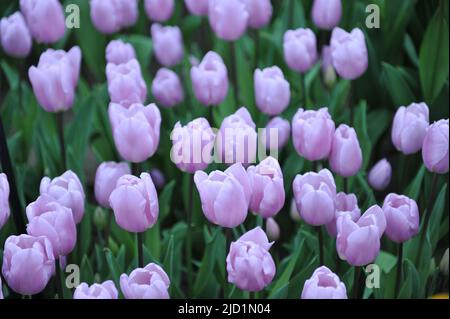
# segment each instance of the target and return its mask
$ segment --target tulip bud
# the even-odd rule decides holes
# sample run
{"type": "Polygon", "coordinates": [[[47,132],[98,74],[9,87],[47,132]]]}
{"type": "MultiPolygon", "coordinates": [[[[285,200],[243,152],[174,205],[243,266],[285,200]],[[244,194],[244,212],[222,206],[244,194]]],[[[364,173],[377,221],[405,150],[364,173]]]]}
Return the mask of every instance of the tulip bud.
{"type": "Polygon", "coordinates": [[[338,74],[343,78],[349,80],[353,80],[363,75],[367,69],[368,65],[368,55],[364,33],[358,28],[353,29],[350,34],[342,29],[337,27],[333,29],[331,40],[331,50],[333,65],[338,74]]]}
{"type": "Polygon", "coordinates": [[[326,228],[331,237],[337,237],[337,232],[336,223],[338,218],[343,215],[347,214],[351,216],[351,221],[357,222],[361,215],[361,214],[355,194],[346,194],[341,192],[336,195],[335,202],[335,215],[333,219],[330,223],[326,224],[326,228]]]}
{"type": "Polygon", "coordinates": [[[245,32],[249,18],[249,14],[244,3],[240,0],[209,0],[209,22],[212,29],[219,38],[228,41],[234,41],[240,38],[245,32]]]}
{"type": "Polygon", "coordinates": [[[447,248],[442,258],[439,266],[440,272],[446,276],[447,278],[449,275],[449,248],[447,248]]]}
{"type": "Polygon", "coordinates": [[[73,295],[73,299],[118,299],[118,292],[113,281],[111,279],[100,284],[96,283],[90,286],[84,282],[77,286],[73,295]]]}
{"type": "Polygon", "coordinates": [[[283,45],[284,51],[284,57],[288,66],[293,70],[300,73],[304,73],[310,69],[313,66],[317,59],[317,47],[315,34],[309,29],[300,28],[296,30],[288,30],[284,35],[284,41],[283,45]]]}
{"type": "Polygon", "coordinates": [[[386,159],[382,159],[373,166],[369,173],[368,179],[370,186],[376,190],[380,191],[385,189],[389,184],[391,179],[392,169],[391,165],[386,159]]]}
{"type": "Polygon", "coordinates": [[[120,14],[121,26],[122,27],[130,27],[137,23],[138,17],[138,0],[115,0],[118,1],[118,13],[120,14]]]}
{"type": "Polygon", "coordinates": [[[52,246],[49,240],[45,236],[35,237],[23,234],[19,236],[9,236],[5,242],[3,253],[3,262],[2,271],[4,279],[10,288],[17,293],[24,295],[33,295],[42,292],[53,275],[55,270],[55,259],[52,250],[52,246]]]}
{"type": "Polygon", "coordinates": [[[295,222],[299,222],[301,221],[301,217],[299,212],[298,212],[295,200],[295,198],[293,198],[291,202],[290,211],[290,215],[291,219],[295,222]]]}
{"type": "Polygon", "coordinates": [[[221,57],[216,52],[209,51],[198,66],[192,66],[190,74],[195,96],[204,106],[218,105],[223,102],[227,94],[229,85],[227,69],[221,57]]]}
{"type": "Polygon", "coordinates": [[[322,71],[324,82],[328,88],[332,88],[334,85],[336,81],[336,73],[333,66],[331,50],[330,46],[323,46],[322,51],[322,71]]]}
{"type": "Polygon", "coordinates": [[[415,201],[403,195],[399,195],[391,193],[384,199],[383,209],[386,220],[386,234],[393,242],[402,243],[412,238],[418,233],[420,220],[418,207],[415,201]]]}
{"type": "Polygon", "coordinates": [[[289,121],[284,119],[280,117],[274,117],[269,121],[264,129],[260,132],[259,139],[263,145],[267,150],[272,149],[280,149],[284,147],[288,143],[290,135],[290,130],[291,130],[289,121]]]}
{"type": "Polygon", "coordinates": [[[329,160],[330,168],[336,173],[344,177],[349,177],[355,175],[360,169],[362,165],[362,152],[355,129],[343,124],[341,124],[336,130],[334,134],[329,160]]]}
{"type": "Polygon", "coordinates": [[[106,59],[107,63],[112,63],[117,65],[119,64],[126,63],[131,60],[136,59],[136,55],[135,51],[133,47],[130,43],[125,43],[121,40],[113,40],[109,42],[106,48],[106,59]]]}
{"type": "Polygon", "coordinates": [[[288,107],[290,100],[290,87],[289,82],[285,79],[281,70],[276,66],[271,67],[263,70],[257,69],[254,74],[255,95],[257,107],[264,113],[273,116],[280,114],[288,107]]]}
{"type": "Polygon", "coordinates": [[[107,212],[101,207],[96,207],[95,211],[94,209],[93,221],[98,230],[101,231],[107,226],[108,222],[108,216],[109,212],[107,212]]]}
{"type": "Polygon", "coordinates": [[[313,274],[310,279],[306,280],[303,289],[301,296],[301,299],[347,299],[347,293],[346,288],[344,284],[337,275],[333,273],[330,269],[325,266],[321,266],[315,270],[313,274]]]}
{"type": "Polygon", "coordinates": [[[108,85],[108,91],[112,103],[118,103],[125,107],[129,107],[131,104],[138,103],[144,103],[147,95],[147,88],[141,73],[140,65],[136,59],[132,59],[125,63],[118,65],[112,63],[108,63],[106,69],[106,74],[108,85]]]}
{"type": "Polygon", "coordinates": [[[2,173],[0,173],[0,229],[5,225],[10,215],[9,198],[9,191],[10,193],[9,185],[6,174],[2,173]]]}
{"type": "Polygon", "coordinates": [[[269,217],[266,221],[266,232],[269,239],[269,240],[274,241],[278,240],[280,236],[280,230],[279,226],[275,220],[271,217],[269,217]]]}
{"type": "Polygon", "coordinates": [[[190,173],[194,173],[198,170],[205,170],[212,160],[212,152],[214,147],[215,135],[208,122],[205,118],[197,118],[190,122],[184,127],[181,126],[180,122],[177,122],[172,133],[171,138],[173,142],[173,146],[171,150],[171,159],[177,166],[181,170],[190,173]]]}
{"type": "Polygon", "coordinates": [[[151,227],[156,223],[159,213],[159,204],[156,189],[150,176],[148,173],[142,173],[139,178],[132,175],[125,175],[119,178],[115,188],[110,197],[110,205],[113,210],[117,224],[124,229],[130,232],[143,232],[151,227]]]}
{"type": "Polygon", "coordinates": [[[449,170],[449,120],[447,119],[445,120],[441,120],[430,125],[424,139],[422,151],[422,157],[425,165],[429,171],[434,172],[441,174],[446,174],[449,170]]]}
{"type": "Polygon", "coordinates": [[[126,175],[131,173],[130,169],[128,164],[124,162],[119,163],[113,162],[102,162],[97,169],[95,179],[95,183],[94,187],[95,197],[97,201],[101,206],[106,208],[110,208],[109,203],[109,199],[110,195],[115,188],[117,181],[121,176],[126,175]]]}
{"type": "Polygon", "coordinates": [[[294,180],[293,185],[294,198],[295,198],[297,209],[302,219],[307,223],[311,225],[318,226],[326,224],[331,222],[335,215],[335,205],[336,187],[333,176],[330,171],[326,169],[323,169],[317,173],[311,172],[301,175],[297,175],[294,180]]]}
{"type": "Polygon", "coordinates": [[[39,43],[51,44],[56,42],[64,36],[65,30],[65,18],[63,8],[58,0],[20,0],[20,9],[25,18],[28,27],[34,39],[39,43]]]}
{"type": "Polygon", "coordinates": [[[149,173],[154,183],[155,187],[159,190],[163,189],[166,183],[166,180],[164,175],[162,171],[156,168],[154,168],[150,170],[149,173]]]}
{"type": "Polygon", "coordinates": [[[185,4],[188,10],[192,15],[203,16],[207,16],[208,14],[208,6],[209,0],[184,0],[185,4]]]}
{"type": "Polygon", "coordinates": [[[338,25],[342,15],[342,5],[341,0],[314,0],[312,11],[312,19],[315,25],[321,29],[328,30],[332,29],[338,25]]]}
{"type": "Polygon", "coordinates": [[[180,80],[177,74],[171,70],[166,68],[161,68],[157,73],[152,83],[152,94],[156,99],[158,103],[164,107],[170,108],[182,102],[184,98],[184,93],[182,85],[180,80]]]}
{"type": "Polygon", "coordinates": [[[243,0],[246,8],[249,14],[248,21],[248,25],[252,28],[257,29],[261,28],[265,26],[269,23],[272,16],[272,12],[273,10],[272,5],[270,0],[243,0]]]}
{"type": "Polygon", "coordinates": [[[170,284],[170,279],[162,268],[156,264],[151,263],[143,268],[134,269],[129,276],[123,273],[120,277],[120,286],[124,296],[127,299],[170,299],[168,291],[170,284]]]}
{"type": "Polygon", "coordinates": [[[137,0],[90,0],[90,14],[92,22],[96,29],[105,34],[111,34],[117,32],[122,28],[132,26],[137,22],[138,16],[138,7],[137,0]]]}
{"type": "Polygon", "coordinates": [[[272,245],[268,240],[267,236],[261,228],[257,227],[241,236],[237,241],[231,243],[229,253],[226,259],[228,276],[228,282],[235,284],[240,290],[255,292],[263,289],[272,282],[276,271],[276,267],[272,257],[268,251],[272,245]]]}
{"type": "Polygon", "coordinates": [[[145,0],[144,5],[145,11],[149,19],[155,21],[159,22],[163,22],[167,20],[172,16],[174,9],[175,3],[174,5],[174,0],[145,0]]]}
{"type": "Polygon", "coordinates": [[[158,62],[167,67],[171,67],[180,63],[183,57],[183,43],[182,34],[178,26],[163,26],[155,22],[151,27],[151,34],[156,58],[158,62]]]}
{"type": "Polygon", "coordinates": [[[316,111],[314,110],[308,110],[306,111],[300,108],[294,116],[292,120],[292,135],[294,147],[300,156],[302,156],[311,161],[321,160],[327,158],[330,153],[332,144],[333,136],[335,132],[335,125],[329,113],[327,108],[322,108],[316,111]]]}
{"type": "Polygon", "coordinates": [[[80,180],[75,173],[69,170],[60,176],[55,178],[52,181],[49,177],[45,177],[41,180],[40,187],[40,195],[48,195],[55,201],[64,206],[71,209],[76,224],[79,223],[83,217],[84,214],[85,196],[80,180]]]}
{"type": "Polygon", "coordinates": [[[32,45],[32,41],[30,33],[24,19],[23,15],[19,12],[16,12],[10,16],[2,18],[0,22],[0,32],[1,44],[4,50],[7,54],[11,56],[20,58],[28,56],[31,50],[32,45]]]}
{"type": "Polygon", "coordinates": [[[144,106],[141,104],[133,104],[127,109],[118,104],[110,103],[109,110],[109,115],[114,139],[116,147],[121,157],[130,162],[139,163],[144,161],[153,155],[158,148],[160,137],[161,115],[159,110],[155,104],[151,104],[144,106]]]}

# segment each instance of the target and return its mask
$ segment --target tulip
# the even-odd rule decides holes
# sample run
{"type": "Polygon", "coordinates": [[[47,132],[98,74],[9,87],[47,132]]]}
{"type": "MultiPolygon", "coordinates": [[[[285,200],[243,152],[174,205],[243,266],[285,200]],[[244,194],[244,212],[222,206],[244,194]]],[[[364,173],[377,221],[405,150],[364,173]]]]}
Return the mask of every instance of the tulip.
{"type": "Polygon", "coordinates": [[[370,186],[376,190],[380,191],[385,189],[389,184],[391,179],[392,169],[391,165],[386,159],[382,159],[375,164],[369,173],[368,179],[370,186]]]}
{"type": "Polygon", "coordinates": [[[29,223],[27,226],[27,232],[29,235],[37,237],[44,236],[51,242],[53,250],[53,254],[55,258],[68,255],[75,248],[77,234],[76,232],[76,228],[71,209],[63,206],[49,196],[44,194],[38,197],[36,201],[29,204],[26,209],[26,213],[29,223]]]}
{"type": "Polygon", "coordinates": [[[10,189],[6,174],[2,173],[0,173],[0,229],[5,225],[10,215],[9,198],[10,189]]]}
{"type": "Polygon", "coordinates": [[[202,171],[196,171],[194,177],[194,181],[199,192],[202,205],[202,209],[205,216],[211,223],[224,227],[233,228],[241,224],[245,221],[247,215],[251,194],[250,183],[245,170],[240,163],[236,163],[224,172],[218,171],[213,171],[208,175],[202,171]]]}
{"type": "Polygon", "coordinates": [[[8,17],[2,18],[0,22],[0,32],[1,44],[5,52],[9,55],[14,57],[21,58],[28,56],[31,50],[32,45],[32,41],[30,33],[24,19],[23,15],[19,12],[16,12],[8,17]]]}
{"type": "Polygon", "coordinates": [[[132,45],[128,43],[125,43],[121,40],[113,40],[109,42],[106,48],[106,59],[107,63],[119,64],[126,63],[131,60],[136,59],[136,54],[134,49],[132,45]]]}
{"type": "Polygon", "coordinates": [[[55,262],[50,241],[45,236],[35,237],[23,234],[19,236],[9,236],[5,242],[3,253],[3,262],[2,271],[4,279],[10,288],[17,293],[24,295],[33,295],[39,293],[45,288],[55,271],[55,262]]]}
{"type": "Polygon", "coordinates": [[[301,296],[301,299],[348,299],[345,284],[340,280],[338,276],[325,266],[321,266],[315,270],[313,274],[310,279],[306,280],[303,289],[301,296]]]}
{"type": "Polygon", "coordinates": [[[132,271],[130,275],[122,274],[120,277],[120,286],[125,298],[128,299],[170,299],[168,289],[170,285],[170,279],[161,267],[153,263],[151,263],[143,268],[138,268],[132,271]]]}
{"type": "Polygon", "coordinates": [[[34,93],[40,105],[48,112],[56,112],[65,111],[71,108],[74,100],[75,90],[79,76],[81,60],[81,51],[79,47],[75,46],[66,53],[65,51],[49,49],[41,54],[37,67],[31,66],[28,73],[30,81],[32,85],[34,93]]]}
{"type": "Polygon", "coordinates": [[[29,30],[34,39],[39,43],[51,44],[56,42],[64,36],[65,30],[65,19],[63,7],[58,0],[20,0],[20,9],[25,18],[29,30]]]}
{"type": "Polygon", "coordinates": [[[52,181],[49,177],[45,177],[41,180],[40,187],[40,195],[48,195],[55,201],[64,206],[71,209],[76,224],[78,224],[81,220],[84,214],[85,196],[80,180],[75,173],[69,170],[60,176],[55,178],[52,181]]]}
{"type": "Polygon", "coordinates": [[[284,147],[288,143],[290,135],[290,130],[291,130],[289,121],[284,119],[280,117],[274,117],[269,121],[264,129],[260,131],[259,140],[263,145],[267,149],[280,149],[284,147]]]}
{"type": "Polygon", "coordinates": [[[347,214],[351,216],[351,221],[357,222],[361,215],[361,214],[355,194],[346,194],[341,192],[336,195],[335,202],[336,212],[335,210],[335,215],[332,221],[326,225],[327,230],[331,237],[337,237],[337,232],[336,223],[338,218],[343,215],[347,214]]]}
{"type": "Polygon", "coordinates": [[[327,108],[322,108],[316,111],[314,110],[306,110],[300,108],[294,116],[292,120],[292,135],[294,147],[300,156],[302,156],[311,161],[321,160],[327,158],[330,154],[332,144],[333,136],[335,132],[335,125],[329,113],[327,108]]]}
{"type": "Polygon", "coordinates": [[[384,199],[383,209],[386,220],[386,234],[388,238],[397,243],[402,243],[412,238],[418,233],[420,220],[418,207],[415,201],[403,195],[399,195],[391,193],[384,199]]]}
{"type": "Polygon", "coordinates": [[[363,226],[374,225],[378,228],[379,236],[381,238],[385,231],[387,226],[387,223],[385,215],[382,208],[381,207],[377,205],[373,205],[367,209],[363,216],[360,217],[357,222],[359,226],[363,226]]]}
{"type": "Polygon", "coordinates": [[[175,3],[174,5],[174,0],[145,0],[144,5],[145,11],[147,15],[151,20],[159,22],[163,22],[167,20],[172,16],[174,9],[175,3]]]}
{"type": "Polygon", "coordinates": [[[207,16],[208,14],[208,6],[209,0],[184,0],[185,4],[188,10],[192,15],[203,16],[207,16]]]}
{"type": "Polygon", "coordinates": [[[259,214],[264,218],[272,217],[280,211],[284,205],[285,199],[285,192],[282,172],[278,161],[272,157],[268,157],[256,166],[250,166],[247,170],[252,190],[252,194],[250,204],[250,209],[255,213],[259,214]]]}
{"type": "Polygon", "coordinates": [[[401,106],[397,111],[393,120],[392,137],[392,141],[396,149],[406,154],[412,154],[418,152],[422,147],[423,143],[429,124],[429,111],[428,106],[424,103],[412,103],[407,107],[401,106]]]}
{"type": "Polygon", "coordinates": [[[241,236],[237,241],[231,243],[229,253],[226,259],[228,276],[228,281],[236,285],[239,289],[252,292],[260,291],[272,282],[276,271],[276,267],[272,257],[268,251],[273,243],[269,243],[267,236],[261,228],[257,227],[241,236]]]}
{"type": "Polygon", "coordinates": [[[444,120],[441,120],[432,124],[429,128],[423,142],[422,153],[423,160],[425,165],[429,171],[434,172],[441,174],[446,174],[449,170],[449,120],[448,119],[444,120]]]}
{"type": "Polygon", "coordinates": [[[90,0],[90,14],[92,22],[96,29],[105,34],[111,34],[117,32],[123,27],[128,27],[133,25],[137,22],[138,16],[138,5],[137,0],[90,0]]]}
{"type": "Polygon", "coordinates": [[[118,292],[113,281],[109,280],[100,284],[96,283],[90,286],[84,282],[77,286],[72,299],[118,299],[118,292]]]}
{"type": "Polygon", "coordinates": [[[271,241],[275,241],[279,239],[280,235],[280,228],[276,221],[271,217],[269,217],[266,221],[266,232],[268,237],[271,241]]]}
{"type": "Polygon", "coordinates": [[[120,103],[123,107],[128,107],[132,104],[137,103],[144,103],[147,95],[147,88],[141,73],[140,66],[136,59],[132,59],[125,63],[118,65],[112,63],[108,63],[106,69],[106,74],[108,85],[108,92],[112,103],[120,103]]]}
{"type": "Polygon", "coordinates": [[[342,5],[341,0],[314,0],[312,11],[312,19],[315,25],[321,29],[328,30],[332,29],[338,25],[342,15],[342,5]]]}
{"type": "Polygon", "coordinates": [[[243,1],[239,0],[209,0],[209,22],[212,29],[219,38],[228,41],[234,41],[240,38],[246,30],[249,18],[249,14],[243,1]]]}
{"type": "Polygon", "coordinates": [[[258,29],[263,27],[269,23],[272,16],[272,12],[273,10],[272,5],[270,0],[243,0],[246,8],[249,14],[248,20],[248,24],[251,28],[258,29]]]}
{"type": "Polygon", "coordinates": [[[221,57],[217,53],[210,51],[205,56],[199,65],[192,67],[190,72],[193,89],[196,98],[205,106],[217,105],[223,102],[227,94],[229,85],[227,69],[221,57]]]}
{"type": "Polygon", "coordinates": [[[109,110],[109,116],[112,128],[113,135],[116,147],[121,157],[130,162],[139,163],[146,160],[154,154],[158,148],[160,136],[161,116],[160,112],[155,104],[151,104],[144,106],[141,104],[132,104],[128,109],[118,104],[110,103],[109,110]]]}
{"type": "Polygon", "coordinates": [[[331,50],[333,65],[337,73],[344,79],[353,80],[364,74],[368,66],[368,55],[364,33],[358,28],[353,29],[350,34],[342,29],[337,27],[333,29],[331,40],[331,50]]]}
{"type": "Polygon", "coordinates": [[[132,26],[137,23],[138,17],[138,0],[115,0],[118,1],[118,11],[120,15],[121,23],[122,27],[128,27],[132,26]]]}
{"type": "Polygon", "coordinates": [[[171,153],[171,158],[180,170],[190,173],[194,173],[198,170],[205,170],[212,160],[212,153],[215,139],[215,135],[208,122],[205,118],[197,118],[190,122],[185,127],[181,126],[180,122],[177,122],[172,133],[171,138],[174,144],[171,153]]]}
{"type": "Polygon", "coordinates": [[[322,51],[322,72],[325,84],[328,86],[326,87],[332,88],[334,85],[336,81],[336,73],[333,66],[332,55],[330,46],[323,46],[322,51]]]}
{"type": "Polygon", "coordinates": [[[228,163],[235,163],[240,162],[246,164],[252,163],[256,160],[257,142],[257,134],[255,130],[256,126],[252,119],[250,114],[245,107],[241,107],[239,110],[225,118],[222,122],[217,140],[217,150],[223,162],[228,163]]]}
{"type": "Polygon", "coordinates": [[[124,162],[119,163],[113,162],[102,162],[98,167],[96,172],[94,189],[95,197],[97,201],[102,207],[106,208],[110,208],[109,199],[112,192],[115,189],[117,181],[121,176],[125,175],[129,175],[131,172],[128,164],[124,162]]]}
{"type": "Polygon", "coordinates": [[[300,28],[296,30],[288,30],[284,35],[284,41],[283,45],[284,51],[284,57],[288,66],[293,70],[300,73],[304,73],[310,69],[313,66],[317,59],[317,47],[315,34],[309,29],[300,28]]]}
{"type": "Polygon", "coordinates": [[[352,128],[342,123],[336,130],[334,134],[329,160],[330,166],[333,171],[334,172],[344,177],[349,177],[355,175],[360,169],[362,165],[362,151],[360,147],[356,131],[352,128]]]}
{"type": "Polygon", "coordinates": [[[177,74],[171,70],[166,68],[161,68],[157,73],[152,83],[152,93],[160,105],[170,108],[182,102],[184,98],[184,93],[182,85],[180,80],[177,74]]]}
{"type": "Polygon", "coordinates": [[[329,223],[335,218],[335,205],[336,187],[333,176],[330,171],[326,169],[323,169],[317,173],[311,172],[301,175],[297,175],[294,180],[293,185],[293,191],[297,209],[302,219],[308,224],[316,226],[324,225],[329,223]]]}
{"type": "Polygon", "coordinates": [[[154,168],[150,169],[149,173],[153,181],[155,186],[158,190],[163,189],[166,183],[166,180],[164,175],[162,171],[157,168],[154,168]]]}
{"type": "Polygon", "coordinates": [[[262,112],[271,116],[277,115],[283,112],[289,104],[290,100],[290,87],[289,82],[285,79],[281,70],[276,66],[271,67],[263,70],[257,69],[254,74],[255,95],[256,99],[256,104],[261,111],[262,112]]]}
{"type": "Polygon", "coordinates": [[[159,207],[156,189],[150,176],[148,173],[142,173],[139,178],[132,175],[125,175],[119,178],[117,182],[116,187],[110,196],[110,205],[113,210],[117,224],[124,229],[130,232],[140,233],[150,228],[156,223],[159,213],[159,207]]]}
{"type": "Polygon", "coordinates": [[[163,26],[155,22],[151,27],[151,34],[156,58],[158,62],[167,67],[171,67],[180,63],[183,57],[183,43],[182,34],[178,26],[163,26]]]}

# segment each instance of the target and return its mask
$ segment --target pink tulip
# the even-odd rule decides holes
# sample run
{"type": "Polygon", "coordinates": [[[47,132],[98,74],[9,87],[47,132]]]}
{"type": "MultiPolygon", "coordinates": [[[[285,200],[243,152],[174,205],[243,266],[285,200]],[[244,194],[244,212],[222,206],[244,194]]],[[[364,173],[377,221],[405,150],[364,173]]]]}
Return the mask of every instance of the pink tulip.
{"type": "Polygon", "coordinates": [[[249,12],[248,25],[252,28],[257,29],[261,28],[265,26],[269,23],[272,16],[272,12],[273,10],[272,5],[270,0],[243,0],[247,11],[249,12]]]}
{"type": "Polygon", "coordinates": [[[444,120],[441,120],[432,124],[429,128],[425,136],[422,149],[422,157],[425,165],[429,171],[434,172],[441,174],[446,174],[449,170],[449,120],[448,119],[444,120]]]}
{"type": "Polygon", "coordinates": [[[120,283],[121,289],[126,299],[170,299],[168,291],[170,284],[170,279],[161,267],[153,263],[151,263],[143,268],[134,269],[129,276],[123,273],[120,277],[120,283]]]}
{"type": "Polygon", "coordinates": [[[383,209],[386,220],[386,234],[393,242],[402,243],[414,237],[419,231],[419,222],[420,224],[419,210],[417,204],[414,200],[407,197],[407,196],[391,193],[384,199],[383,209]]]}
{"type": "Polygon", "coordinates": [[[290,100],[290,87],[289,82],[285,79],[281,70],[276,66],[271,67],[263,70],[257,69],[254,74],[256,104],[263,113],[273,116],[281,113],[288,107],[290,100]]]}
{"type": "Polygon", "coordinates": [[[153,168],[151,169],[150,169],[149,173],[152,179],[157,190],[159,190],[163,189],[166,183],[166,179],[162,171],[157,168],[153,168]]]}
{"type": "Polygon", "coordinates": [[[174,0],[145,0],[144,5],[145,11],[147,15],[151,20],[159,22],[163,22],[169,19],[172,15],[175,7],[174,0]]]}
{"type": "Polygon", "coordinates": [[[284,57],[288,66],[293,70],[300,73],[304,73],[312,67],[317,60],[317,47],[315,34],[309,29],[300,28],[296,30],[288,30],[284,35],[284,41],[283,45],[284,51],[284,57]]]}
{"type": "Polygon", "coordinates": [[[342,123],[336,130],[334,134],[329,161],[332,171],[344,177],[349,177],[355,175],[360,169],[362,165],[362,151],[359,144],[358,138],[354,129],[342,123]]]}
{"type": "Polygon", "coordinates": [[[209,0],[209,22],[212,29],[219,38],[228,41],[234,41],[240,38],[246,30],[249,18],[249,14],[243,1],[239,0],[209,0]]]}
{"type": "Polygon", "coordinates": [[[129,165],[127,163],[123,162],[118,163],[114,162],[104,162],[99,165],[96,172],[94,189],[95,197],[97,201],[101,206],[106,208],[110,208],[109,199],[112,192],[115,189],[117,181],[121,176],[130,174],[131,173],[129,165]]]}
{"type": "Polygon", "coordinates": [[[209,0],[184,0],[185,4],[187,8],[192,15],[203,16],[207,16],[208,14],[208,8],[209,0]]]}
{"type": "Polygon", "coordinates": [[[117,32],[122,28],[132,26],[137,22],[138,16],[138,4],[137,0],[90,0],[90,13],[91,19],[96,29],[105,34],[111,34],[117,32]]]}
{"type": "Polygon", "coordinates": [[[0,230],[6,223],[10,215],[9,198],[10,189],[6,174],[2,173],[0,173],[0,230]]]}
{"type": "Polygon", "coordinates": [[[171,70],[166,68],[161,68],[157,73],[152,83],[152,94],[156,99],[158,103],[164,107],[170,108],[182,102],[184,98],[184,92],[183,87],[179,78],[177,74],[171,70]]]}
{"type": "Polygon", "coordinates": [[[259,139],[264,146],[267,150],[272,149],[280,149],[284,147],[288,143],[290,135],[290,131],[291,129],[289,121],[284,119],[280,117],[274,117],[269,121],[264,129],[260,132],[259,139]]]}
{"type": "Polygon", "coordinates": [[[312,11],[312,19],[315,25],[321,29],[328,30],[332,29],[338,25],[342,15],[342,5],[341,0],[314,0],[312,11]]]}
{"type": "Polygon", "coordinates": [[[73,299],[118,299],[118,292],[113,281],[109,280],[100,284],[96,283],[90,286],[84,282],[79,285],[75,290],[73,297],[73,299]]]}
{"type": "Polygon", "coordinates": [[[389,184],[391,180],[392,168],[390,163],[386,159],[382,159],[376,163],[370,171],[368,176],[368,180],[371,187],[379,191],[384,190],[389,184]]]}
{"type": "Polygon", "coordinates": [[[5,52],[9,55],[15,57],[22,58],[28,56],[31,50],[32,45],[32,41],[31,37],[30,32],[26,24],[22,13],[18,11],[8,17],[2,18],[0,22],[0,32],[1,44],[5,52]]]}
{"type": "Polygon", "coordinates": [[[151,33],[155,55],[158,62],[164,66],[169,67],[176,65],[180,63],[183,57],[183,43],[182,34],[178,26],[163,26],[155,22],[151,27],[151,33]]]}
{"type": "Polygon", "coordinates": [[[107,63],[119,64],[126,63],[131,60],[136,59],[136,55],[135,51],[133,47],[130,43],[125,43],[121,40],[113,40],[109,42],[106,48],[106,59],[107,63]]]}
{"type": "Polygon", "coordinates": [[[346,287],[336,274],[333,273],[330,269],[325,266],[321,266],[315,270],[313,274],[310,279],[306,280],[302,292],[301,299],[348,299],[346,287]]]}
{"type": "Polygon", "coordinates": [[[333,219],[330,223],[326,224],[326,228],[331,237],[337,237],[337,232],[336,223],[340,216],[347,214],[349,214],[354,222],[357,222],[361,215],[360,208],[359,210],[357,198],[354,194],[346,194],[341,192],[336,195],[335,202],[336,211],[335,209],[335,215],[333,219]]]}

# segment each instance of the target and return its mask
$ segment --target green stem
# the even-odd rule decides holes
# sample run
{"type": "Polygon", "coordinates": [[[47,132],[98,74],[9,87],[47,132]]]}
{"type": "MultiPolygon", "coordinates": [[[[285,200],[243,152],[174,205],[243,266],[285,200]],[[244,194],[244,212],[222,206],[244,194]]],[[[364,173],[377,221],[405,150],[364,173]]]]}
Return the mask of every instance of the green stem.
{"type": "Polygon", "coordinates": [[[143,268],[144,266],[143,245],[143,232],[135,234],[137,235],[137,242],[138,260],[138,266],[139,268],[143,268]]]}
{"type": "Polygon", "coordinates": [[[56,288],[58,295],[58,299],[64,299],[64,292],[62,284],[61,275],[60,259],[59,258],[55,260],[55,282],[56,288]]]}
{"type": "Polygon", "coordinates": [[[237,61],[236,50],[236,46],[234,41],[232,41],[231,43],[230,41],[231,59],[231,70],[234,92],[235,99],[236,105],[239,105],[238,83],[237,74],[237,61]]]}
{"type": "Polygon", "coordinates": [[[397,270],[396,280],[395,289],[395,296],[397,299],[399,294],[400,288],[400,284],[402,280],[402,274],[403,254],[403,243],[399,243],[398,250],[397,270]]]}
{"type": "Polygon", "coordinates": [[[354,274],[353,291],[353,299],[359,299],[359,285],[360,271],[361,271],[360,267],[355,266],[354,269],[354,274]]]}
{"type": "Polygon", "coordinates": [[[301,107],[305,109],[306,109],[307,97],[306,86],[306,82],[305,77],[306,79],[306,74],[300,74],[301,90],[301,107]]]}
{"type": "Polygon", "coordinates": [[[319,226],[315,229],[317,229],[318,242],[319,248],[319,258],[320,266],[323,266],[324,264],[324,252],[323,247],[324,245],[323,234],[320,226],[319,226]]]}
{"type": "Polygon", "coordinates": [[[194,181],[193,176],[189,176],[190,180],[189,181],[188,205],[186,213],[188,227],[187,236],[186,250],[187,266],[187,271],[188,285],[189,291],[192,291],[193,285],[193,279],[192,256],[192,223],[193,201],[193,197],[194,181]]]}
{"type": "Polygon", "coordinates": [[[255,29],[253,32],[254,40],[255,58],[255,69],[257,69],[259,64],[260,54],[260,44],[259,33],[258,29],[255,29]]]}
{"type": "Polygon", "coordinates": [[[62,111],[57,113],[56,112],[56,117],[58,133],[60,148],[61,159],[62,167],[63,172],[66,171],[67,164],[66,159],[66,149],[65,145],[64,128],[64,112],[62,111]]]}

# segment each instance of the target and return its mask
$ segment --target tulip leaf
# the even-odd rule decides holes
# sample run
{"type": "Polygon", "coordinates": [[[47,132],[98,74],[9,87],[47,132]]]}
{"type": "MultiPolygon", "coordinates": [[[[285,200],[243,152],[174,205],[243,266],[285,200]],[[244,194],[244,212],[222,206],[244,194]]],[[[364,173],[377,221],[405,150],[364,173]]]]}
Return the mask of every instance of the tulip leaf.
{"type": "Polygon", "coordinates": [[[416,176],[408,187],[406,191],[407,196],[412,199],[417,200],[419,196],[426,170],[424,165],[422,163],[421,167],[416,176]]]}
{"type": "MultiPolygon", "coordinates": [[[[313,256],[315,257],[310,258],[308,263],[302,266],[299,272],[294,276],[293,275],[289,283],[289,287],[288,298],[298,299],[300,295],[304,285],[305,281],[310,277],[317,265],[317,260],[318,256],[313,256]]],[[[279,290],[283,290],[283,287],[280,287],[279,290]]]]}
{"type": "Polygon", "coordinates": [[[163,190],[159,196],[159,205],[160,211],[159,222],[161,225],[164,220],[169,214],[171,208],[172,196],[174,188],[176,184],[176,180],[172,180],[167,184],[166,184],[163,190]]]}
{"type": "Polygon", "coordinates": [[[367,103],[364,101],[362,101],[357,108],[355,112],[354,121],[354,125],[362,152],[363,158],[363,163],[362,168],[364,171],[367,167],[371,157],[372,148],[372,144],[370,138],[368,134],[367,119],[367,103]]]}
{"type": "Polygon", "coordinates": [[[391,98],[394,107],[396,108],[403,105],[408,105],[416,99],[412,91],[402,73],[395,67],[385,62],[382,63],[383,71],[382,75],[383,83],[385,88],[388,92],[391,98]]]}
{"type": "Polygon", "coordinates": [[[17,88],[19,84],[19,75],[17,71],[13,68],[4,60],[0,61],[0,65],[6,77],[11,91],[17,88]]]}
{"type": "Polygon", "coordinates": [[[419,274],[413,263],[406,258],[403,262],[403,275],[401,281],[401,287],[399,293],[398,298],[402,299],[413,298],[418,298],[417,293],[420,288],[420,281],[419,274]]]}
{"type": "Polygon", "coordinates": [[[445,210],[445,203],[447,196],[447,185],[444,185],[441,190],[434,203],[434,206],[431,212],[430,219],[429,228],[426,230],[430,240],[432,250],[433,252],[438,242],[439,236],[439,229],[442,222],[442,218],[445,210]]]}
{"type": "Polygon", "coordinates": [[[93,268],[88,256],[86,255],[84,255],[81,262],[81,268],[80,266],[81,272],[81,278],[80,278],[83,282],[92,283],[93,283],[95,278],[93,268]]]}
{"type": "Polygon", "coordinates": [[[104,251],[107,263],[110,273],[112,279],[117,287],[120,287],[120,277],[121,273],[119,265],[118,266],[117,261],[112,254],[111,250],[107,248],[104,248],[104,251]]]}

